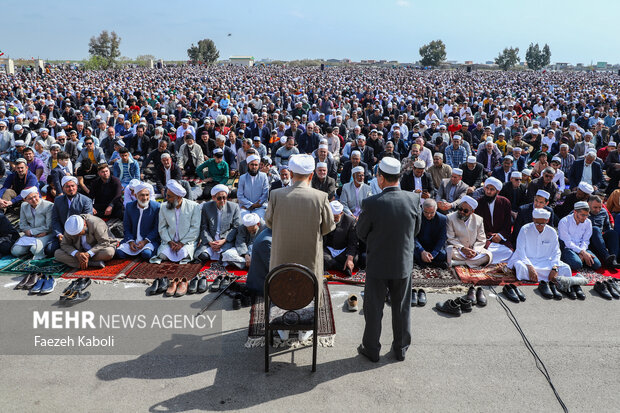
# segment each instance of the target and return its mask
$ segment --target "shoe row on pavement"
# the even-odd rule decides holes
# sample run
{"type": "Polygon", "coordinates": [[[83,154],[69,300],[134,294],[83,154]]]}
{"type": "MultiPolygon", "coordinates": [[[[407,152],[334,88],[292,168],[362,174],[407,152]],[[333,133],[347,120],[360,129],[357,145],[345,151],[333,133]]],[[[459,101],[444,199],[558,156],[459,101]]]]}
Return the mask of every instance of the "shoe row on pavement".
{"type": "Polygon", "coordinates": [[[616,299],[620,299],[620,280],[613,278],[610,279],[596,282],[593,288],[602,298],[609,300],[616,299]]]}
{"type": "Polygon", "coordinates": [[[60,297],[60,303],[65,306],[71,306],[85,301],[89,299],[91,295],[89,291],[84,291],[91,283],[91,279],[88,277],[83,277],[73,280],[63,291],[63,293],[60,297]]]}
{"type": "MultiPolygon", "coordinates": [[[[411,307],[423,307],[427,304],[427,299],[426,292],[422,289],[417,289],[413,288],[411,294],[411,299],[410,303],[411,307]]],[[[388,305],[391,305],[391,297],[389,291],[386,294],[386,300],[385,300],[388,305]]]]}
{"type": "Polygon", "coordinates": [[[481,287],[474,288],[473,286],[468,289],[467,295],[454,299],[450,299],[442,303],[438,302],[436,305],[436,309],[440,312],[455,316],[461,316],[462,313],[468,313],[473,311],[473,307],[476,306],[483,307],[487,305],[487,299],[481,287]]]}
{"type": "Polygon", "coordinates": [[[57,282],[51,275],[44,275],[41,273],[29,273],[19,282],[15,288],[15,290],[25,290],[29,291],[29,295],[39,294],[40,295],[44,295],[53,292],[57,282]]]}

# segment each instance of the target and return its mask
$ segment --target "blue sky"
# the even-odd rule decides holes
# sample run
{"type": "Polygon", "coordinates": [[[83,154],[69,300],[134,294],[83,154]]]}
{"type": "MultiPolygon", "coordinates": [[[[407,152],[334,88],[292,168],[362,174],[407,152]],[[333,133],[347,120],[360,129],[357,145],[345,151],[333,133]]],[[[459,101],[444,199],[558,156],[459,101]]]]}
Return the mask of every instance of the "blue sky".
{"type": "Polygon", "coordinates": [[[183,60],[187,58],[186,50],[192,43],[203,38],[214,39],[222,59],[234,55],[252,55],[258,59],[264,58],[288,60],[306,58],[384,59],[411,62],[419,59],[418,47],[434,39],[442,39],[446,45],[447,60],[483,62],[494,59],[505,46],[519,47],[522,62],[529,43],[548,43],[552,52],[551,62],[586,63],[601,61],[619,64],[618,29],[620,18],[620,0],[562,1],[527,0],[519,1],[452,1],[385,0],[373,1],[244,1],[125,1],[89,2],[82,0],[61,0],[57,2],[30,0],[5,6],[2,25],[4,34],[0,49],[7,56],[18,58],[80,59],[88,57],[88,39],[102,30],[116,31],[122,38],[121,55],[133,58],[144,53],[168,60],[183,60]]]}

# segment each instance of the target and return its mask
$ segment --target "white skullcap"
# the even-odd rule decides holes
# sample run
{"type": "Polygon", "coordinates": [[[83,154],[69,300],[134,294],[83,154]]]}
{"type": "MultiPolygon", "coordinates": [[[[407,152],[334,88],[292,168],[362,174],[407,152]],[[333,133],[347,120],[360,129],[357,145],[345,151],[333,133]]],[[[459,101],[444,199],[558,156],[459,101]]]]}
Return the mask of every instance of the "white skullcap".
{"type": "Polygon", "coordinates": [[[384,172],[388,174],[394,175],[398,175],[400,172],[401,164],[397,159],[390,157],[384,157],[379,164],[379,169],[384,172]]]}
{"type": "Polygon", "coordinates": [[[211,196],[215,196],[217,193],[222,192],[226,192],[226,194],[229,194],[230,193],[230,189],[226,185],[222,184],[218,184],[213,187],[210,192],[211,196]]]}
{"type": "Polygon", "coordinates": [[[14,130],[17,131],[19,131],[23,129],[23,127],[19,124],[18,124],[14,126],[14,130]]]}
{"type": "Polygon", "coordinates": [[[437,152],[433,155],[434,159],[436,157],[443,159],[443,153],[439,152],[437,152]]]}
{"type": "Polygon", "coordinates": [[[514,161],[514,157],[510,155],[508,155],[504,157],[504,160],[508,159],[512,161],[514,161]]]}
{"type": "Polygon", "coordinates": [[[589,204],[585,201],[578,201],[580,202],[576,202],[574,206],[574,210],[578,210],[587,209],[589,210],[589,204]]]}
{"type": "Polygon", "coordinates": [[[517,171],[513,171],[511,174],[511,178],[517,178],[521,179],[522,177],[522,176],[521,172],[517,171]]]}
{"type": "MultiPolygon", "coordinates": [[[[223,150],[220,148],[216,148],[213,150],[213,154],[214,156],[220,154],[224,155],[223,154],[223,150]]],[[[220,136],[222,136],[221,134],[220,136]]]]}
{"type": "Polygon", "coordinates": [[[166,186],[168,190],[169,190],[174,194],[180,197],[184,197],[187,193],[184,187],[177,181],[173,179],[170,179],[167,184],[166,186]]]}
{"type": "Polygon", "coordinates": [[[324,167],[327,168],[327,163],[323,162],[319,162],[316,164],[316,168],[324,167]]]}
{"type": "Polygon", "coordinates": [[[328,149],[328,145],[322,144],[318,146],[318,149],[328,149]]]}
{"type": "Polygon", "coordinates": [[[532,218],[535,219],[544,219],[549,220],[551,216],[551,212],[545,209],[541,208],[537,208],[533,210],[532,214],[532,218]]]}
{"type": "Polygon", "coordinates": [[[343,212],[343,205],[338,201],[333,201],[329,203],[333,214],[336,215],[337,215],[343,212]]]}
{"type": "Polygon", "coordinates": [[[452,174],[462,176],[463,174],[463,170],[459,168],[453,168],[452,170],[452,174]]]}
{"type": "Polygon", "coordinates": [[[498,179],[494,177],[490,177],[485,180],[484,185],[485,187],[489,185],[490,185],[494,186],[499,192],[501,190],[503,186],[501,181],[498,179]]]}
{"type": "Polygon", "coordinates": [[[477,208],[478,204],[478,202],[473,198],[471,196],[465,195],[461,200],[460,204],[465,203],[466,203],[471,206],[474,210],[477,208]]]}
{"type": "Polygon", "coordinates": [[[25,144],[24,140],[16,140],[15,143],[16,148],[18,146],[25,146],[25,144]]]}
{"type": "Polygon", "coordinates": [[[414,163],[414,168],[418,168],[418,169],[422,168],[422,169],[426,167],[425,161],[423,160],[416,160],[414,163]]]}
{"type": "Polygon", "coordinates": [[[540,189],[536,192],[536,196],[540,196],[548,200],[549,200],[550,196],[550,193],[544,190],[540,189]]]}
{"type": "Polygon", "coordinates": [[[521,152],[522,150],[522,148],[520,147],[514,147],[513,150],[513,152],[518,152],[516,151],[521,152]]]}
{"type": "Polygon", "coordinates": [[[527,176],[531,176],[532,170],[530,169],[523,169],[522,172],[522,174],[527,176]]]}
{"type": "Polygon", "coordinates": [[[69,235],[74,236],[80,233],[84,228],[84,219],[79,215],[72,215],[66,221],[64,226],[65,230],[69,235]]]}
{"type": "Polygon", "coordinates": [[[287,139],[287,137],[286,136],[282,136],[280,139],[280,144],[283,145],[286,143],[287,139]]]}
{"type": "Polygon", "coordinates": [[[586,156],[593,155],[591,156],[597,157],[597,154],[595,150],[593,149],[591,149],[587,151],[586,156]]]}
{"type": "Polygon", "coordinates": [[[163,153],[160,158],[161,159],[170,158],[171,160],[171,155],[168,153],[163,153]]]}
{"type": "Polygon", "coordinates": [[[608,146],[615,147],[617,146],[617,143],[614,141],[609,141],[608,144],[608,146]]]}
{"type": "Polygon", "coordinates": [[[477,163],[477,160],[475,156],[468,156],[467,159],[467,163],[477,163]]]}
{"type": "Polygon", "coordinates": [[[182,118],[181,121],[181,123],[189,123],[189,119],[185,118],[182,118]]]}
{"type": "Polygon", "coordinates": [[[531,134],[536,135],[537,135],[541,132],[537,129],[532,129],[531,134]]]}
{"type": "Polygon", "coordinates": [[[578,188],[579,189],[583,192],[588,194],[589,195],[593,193],[594,192],[594,188],[589,184],[583,181],[579,183],[578,188]]]}
{"type": "Polygon", "coordinates": [[[242,218],[244,226],[248,227],[256,225],[260,222],[260,218],[258,214],[254,213],[248,213],[242,218]]]}
{"type": "Polygon", "coordinates": [[[77,186],[78,182],[78,181],[76,177],[72,176],[64,176],[61,181],[61,186],[64,186],[68,182],[74,182],[77,186]]]}
{"type": "Polygon", "coordinates": [[[291,172],[302,175],[308,175],[313,172],[315,168],[315,164],[314,159],[311,155],[303,154],[297,154],[290,157],[288,165],[291,172]]]}
{"type": "Polygon", "coordinates": [[[461,136],[459,135],[454,135],[452,139],[455,140],[461,140],[461,136]]]}
{"type": "Polygon", "coordinates": [[[360,166],[353,167],[351,172],[352,174],[359,173],[364,173],[364,167],[360,166]]]}
{"type": "Polygon", "coordinates": [[[24,199],[29,195],[33,193],[38,193],[38,191],[37,187],[30,187],[24,189],[20,192],[20,196],[24,199]]]}
{"type": "Polygon", "coordinates": [[[248,164],[254,161],[260,161],[260,157],[256,155],[252,154],[253,155],[249,155],[246,159],[247,164],[248,164]]]}
{"type": "Polygon", "coordinates": [[[351,157],[355,156],[356,155],[361,157],[361,152],[357,150],[355,150],[351,152],[351,157]]]}
{"type": "Polygon", "coordinates": [[[135,191],[136,186],[140,184],[141,183],[140,180],[136,179],[131,179],[128,185],[129,189],[133,189],[135,191]]]}

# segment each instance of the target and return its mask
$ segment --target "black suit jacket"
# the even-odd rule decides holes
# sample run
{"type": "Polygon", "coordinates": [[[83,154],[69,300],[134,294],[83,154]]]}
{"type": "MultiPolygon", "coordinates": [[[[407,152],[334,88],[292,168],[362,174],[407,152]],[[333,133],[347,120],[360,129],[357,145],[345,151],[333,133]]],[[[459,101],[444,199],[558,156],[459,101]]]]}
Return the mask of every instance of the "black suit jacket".
{"type": "MultiPolygon", "coordinates": [[[[578,186],[581,180],[584,168],[585,159],[582,158],[574,161],[569,172],[568,177],[571,189],[578,186]]],[[[602,168],[600,164],[596,161],[592,163],[592,184],[600,188],[603,186],[604,180],[602,172],[602,168]]]]}
{"type": "Polygon", "coordinates": [[[354,218],[346,214],[343,214],[341,220],[336,224],[336,228],[334,230],[323,237],[323,249],[326,254],[331,254],[327,248],[328,246],[337,250],[346,248],[346,255],[356,256],[358,249],[358,238],[355,229],[356,222],[354,218]]]}
{"type": "Polygon", "coordinates": [[[513,212],[518,212],[520,207],[528,202],[526,197],[527,193],[527,188],[525,184],[520,184],[515,190],[511,182],[506,182],[503,186],[499,194],[500,195],[508,199],[511,203],[511,208],[513,212]]]}
{"type": "MultiPolygon", "coordinates": [[[[343,185],[351,181],[351,175],[352,165],[351,161],[347,161],[344,165],[342,170],[341,173],[340,178],[341,182],[343,185]]],[[[365,181],[367,184],[370,177],[370,172],[368,166],[364,161],[360,162],[360,166],[364,167],[365,173],[365,181]]]]}
{"type": "MultiPolygon", "coordinates": [[[[423,193],[425,191],[430,194],[431,198],[435,198],[435,190],[432,178],[428,172],[424,172],[421,177],[422,189],[423,193]]],[[[412,170],[404,175],[401,180],[401,189],[405,191],[409,191],[411,192],[415,191],[415,178],[412,170]]]]}
{"type": "Polygon", "coordinates": [[[462,181],[471,187],[479,187],[482,183],[484,178],[483,173],[484,175],[484,168],[481,163],[477,162],[475,168],[472,170],[468,169],[466,161],[458,167],[463,170],[462,181]]]}

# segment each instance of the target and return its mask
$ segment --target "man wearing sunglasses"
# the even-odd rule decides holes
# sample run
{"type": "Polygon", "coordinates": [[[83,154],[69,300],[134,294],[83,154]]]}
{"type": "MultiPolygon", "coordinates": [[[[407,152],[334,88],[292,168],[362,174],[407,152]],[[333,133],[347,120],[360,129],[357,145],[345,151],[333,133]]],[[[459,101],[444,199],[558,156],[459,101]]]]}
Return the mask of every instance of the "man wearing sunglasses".
{"type": "Polygon", "coordinates": [[[487,240],[485,232],[483,219],[473,212],[478,206],[478,201],[467,195],[461,198],[460,203],[456,211],[447,215],[447,246],[446,251],[449,266],[466,265],[470,267],[481,267],[492,261],[492,253],[484,248],[487,240]]]}
{"type": "Polygon", "coordinates": [[[105,156],[103,151],[100,147],[96,147],[94,143],[94,139],[91,137],[85,137],[84,140],[84,146],[79,155],[76,161],[75,170],[79,169],[79,167],[84,160],[88,158],[94,164],[105,163],[105,156]]]}
{"type": "Polygon", "coordinates": [[[230,190],[226,185],[221,184],[217,184],[210,190],[211,201],[202,204],[201,219],[200,242],[200,246],[197,250],[195,256],[202,261],[213,260],[219,260],[222,253],[233,247],[236,239],[238,230],[241,224],[240,213],[240,209],[237,203],[227,201],[230,190]]]}

